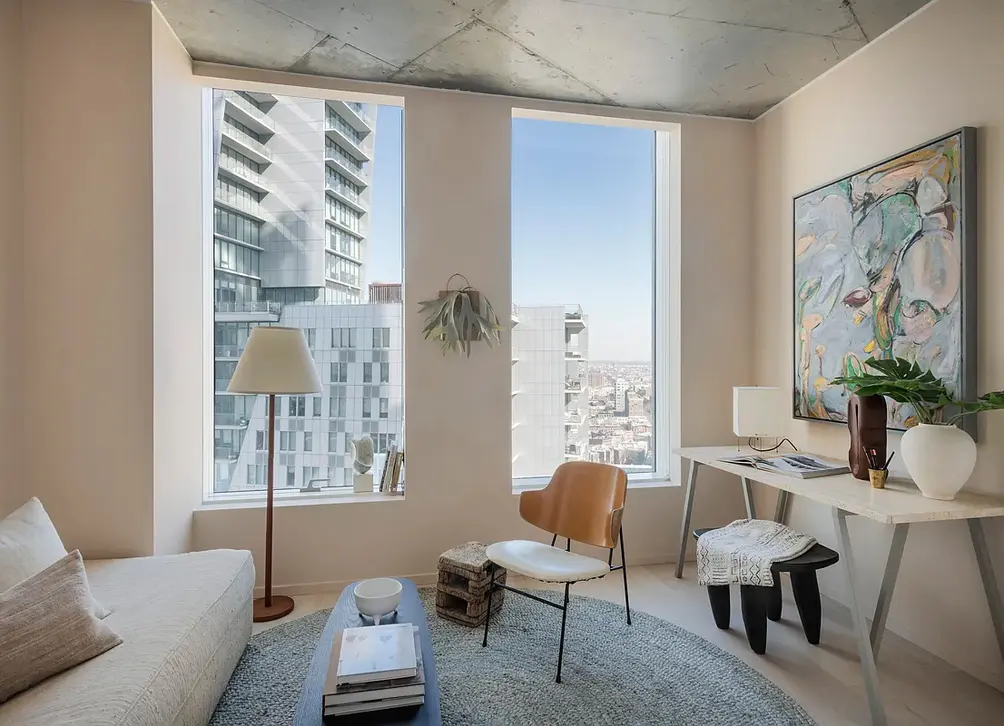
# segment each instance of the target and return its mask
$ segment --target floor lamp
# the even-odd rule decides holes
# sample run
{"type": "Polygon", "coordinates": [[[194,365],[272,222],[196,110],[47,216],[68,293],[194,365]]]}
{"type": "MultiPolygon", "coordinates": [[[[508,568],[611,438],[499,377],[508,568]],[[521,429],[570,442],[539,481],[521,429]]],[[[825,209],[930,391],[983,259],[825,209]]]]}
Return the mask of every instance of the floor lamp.
{"type": "Polygon", "coordinates": [[[268,394],[267,475],[267,492],[265,550],[265,582],[264,597],[253,599],[253,621],[260,622],[275,620],[288,614],[295,606],[291,597],[272,595],[272,560],[274,475],[275,395],[317,394],[322,391],[321,382],[302,331],[298,328],[274,327],[256,327],[252,330],[227,389],[232,394],[268,394]]]}

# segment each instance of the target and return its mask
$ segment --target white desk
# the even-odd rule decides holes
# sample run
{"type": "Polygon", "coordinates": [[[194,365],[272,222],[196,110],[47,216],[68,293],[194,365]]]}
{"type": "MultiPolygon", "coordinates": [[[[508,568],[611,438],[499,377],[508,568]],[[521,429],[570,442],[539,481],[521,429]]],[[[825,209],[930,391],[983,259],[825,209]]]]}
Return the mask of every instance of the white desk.
{"type": "Polygon", "coordinates": [[[880,647],[910,524],[916,522],[967,520],[974,549],[999,647],[1004,658],[1004,610],[983,527],[983,519],[1004,516],[1004,499],[961,493],[952,501],[931,500],[922,496],[912,482],[903,477],[891,477],[885,490],[878,490],[848,474],[804,480],[723,462],[718,459],[739,454],[735,446],[689,447],[675,449],[674,453],[691,462],[687,484],[676,575],[682,577],[687,545],[690,538],[690,525],[698,471],[702,464],[733,474],[741,479],[748,517],[756,518],[749,482],[756,481],[780,490],[774,514],[775,521],[784,522],[789,495],[794,494],[831,507],[839,542],[839,549],[848,581],[852,617],[873,726],[884,726],[887,722],[878,683],[875,661],[880,647]],[[870,631],[855,574],[855,562],[846,521],[847,515],[859,515],[894,526],[893,537],[870,631]]]}

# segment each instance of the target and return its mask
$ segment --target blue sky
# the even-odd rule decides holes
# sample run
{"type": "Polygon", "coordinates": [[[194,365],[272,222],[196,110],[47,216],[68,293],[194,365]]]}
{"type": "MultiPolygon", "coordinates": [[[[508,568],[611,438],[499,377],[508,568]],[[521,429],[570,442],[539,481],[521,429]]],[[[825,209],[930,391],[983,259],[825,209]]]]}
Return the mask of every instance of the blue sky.
{"type": "MultiPolygon", "coordinates": [[[[592,360],[651,361],[654,210],[654,131],[527,119],[514,119],[512,145],[512,271],[513,301],[518,305],[580,304],[589,318],[589,355],[592,360]]],[[[401,160],[402,109],[381,106],[377,115],[375,162],[372,186],[370,280],[399,281],[401,277],[402,193],[401,160]]]]}

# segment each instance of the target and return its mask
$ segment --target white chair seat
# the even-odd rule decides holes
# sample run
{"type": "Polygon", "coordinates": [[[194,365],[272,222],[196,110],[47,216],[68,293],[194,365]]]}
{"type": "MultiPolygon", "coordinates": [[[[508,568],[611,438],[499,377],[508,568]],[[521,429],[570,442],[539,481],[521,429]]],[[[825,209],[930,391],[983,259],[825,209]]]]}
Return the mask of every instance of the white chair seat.
{"type": "Polygon", "coordinates": [[[610,572],[609,564],[601,560],[570,552],[538,542],[518,540],[490,544],[485,551],[488,559],[510,571],[542,581],[567,583],[603,577],[610,572]]]}

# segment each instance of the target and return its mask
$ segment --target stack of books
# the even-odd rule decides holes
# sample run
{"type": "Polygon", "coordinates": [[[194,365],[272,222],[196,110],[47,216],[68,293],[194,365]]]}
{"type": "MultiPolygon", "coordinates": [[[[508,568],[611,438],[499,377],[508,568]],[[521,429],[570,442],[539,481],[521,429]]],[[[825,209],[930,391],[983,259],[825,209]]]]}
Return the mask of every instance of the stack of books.
{"type": "Polygon", "coordinates": [[[391,494],[395,494],[399,493],[399,486],[400,478],[404,461],[404,451],[400,449],[395,445],[391,445],[388,450],[384,469],[380,479],[379,490],[384,493],[391,494]]]}
{"type": "Polygon", "coordinates": [[[403,624],[371,626],[345,629],[335,636],[323,697],[323,713],[324,717],[355,714],[395,708],[421,706],[425,699],[425,682],[418,627],[408,623],[403,624]]]}

